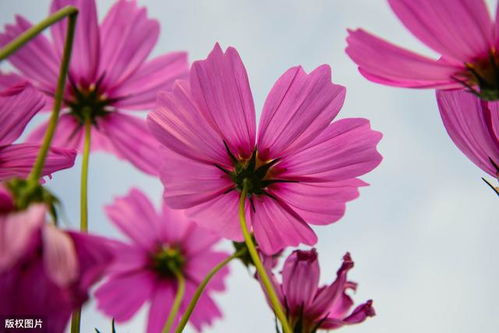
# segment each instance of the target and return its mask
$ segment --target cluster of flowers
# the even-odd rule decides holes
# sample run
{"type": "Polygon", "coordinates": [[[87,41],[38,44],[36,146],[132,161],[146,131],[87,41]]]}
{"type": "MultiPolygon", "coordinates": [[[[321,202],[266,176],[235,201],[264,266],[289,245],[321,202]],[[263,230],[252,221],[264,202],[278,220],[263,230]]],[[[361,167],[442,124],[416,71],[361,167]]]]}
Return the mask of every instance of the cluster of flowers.
{"type": "MultiPolygon", "coordinates": [[[[89,298],[89,287],[102,280],[94,294],[99,310],[119,322],[127,321],[146,303],[150,303],[147,332],[181,331],[188,320],[198,331],[222,315],[211,295],[224,289],[229,270],[225,265],[235,257],[256,268],[256,276],[285,333],[300,332],[310,333],[362,322],[375,313],[370,300],[354,308],[349,292],[357,286],[346,277],[354,262],[346,253],[334,283],[319,287],[320,272],[316,250],[295,250],[284,260],[281,284],[273,273],[284,250],[301,244],[313,246],[318,240],[310,225],[328,225],[343,217],[347,203],[359,196],[359,188],[368,184],[357,178],[374,169],[383,159],[376,149],[382,134],[371,129],[368,120],[360,118],[335,119],[344,103],[346,88],[331,82],[331,68],[324,64],[307,74],[300,66],[288,69],[276,82],[265,100],[257,132],[255,108],[246,70],[237,51],[230,47],[224,52],[217,43],[206,59],[188,65],[186,53],[178,51],[147,60],[159,36],[159,24],[133,1],[119,0],[99,24],[95,0],[52,0],[51,12],[54,16],[70,4],[79,10],[75,31],[63,20],[51,25],[51,40],[39,33],[8,57],[18,73],[0,73],[0,316],[21,317],[32,315],[45,318],[49,332],[63,332],[72,314],[89,298]],[[141,191],[134,189],[104,209],[111,220],[130,240],[126,243],[82,232],[66,231],[56,227],[58,199],[41,185],[40,177],[72,166],[78,151],[85,157],[94,150],[103,150],[126,160],[144,172],[160,178],[165,187],[163,204],[159,213],[141,191]],[[31,132],[25,143],[15,143],[33,116],[47,107],[58,111],[61,101],[64,107],[52,139],[50,121],[31,132]],[[71,34],[75,35],[65,88],[58,95],[58,86],[71,34]],[[213,247],[222,239],[234,241],[234,254],[218,251],[213,247]],[[146,120],[133,115],[134,110],[151,110],[146,120]]],[[[409,29],[424,42],[444,55],[436,61],[404,51],[361,30],[350,31],[347,51],[366,78],[396,86],[438,88],[437,98],[444,123],[453,141],[470,159],[490,175],[498,177],[499,133],[499,60],[495,51],[494,28],[484,3],[474,0],[389,0],[392,7],[409,29]],[[462,34],[449,39],[450,29],[458,29],[462,34]],[[439,18],[417,15],[423,10],[439,18]]],[[[0,34],[0,46],[9,46],[33,26],[20,16],[0,34]]],[[[79,331],[78,316],[73,315],[72,331],[79,331]]]]}

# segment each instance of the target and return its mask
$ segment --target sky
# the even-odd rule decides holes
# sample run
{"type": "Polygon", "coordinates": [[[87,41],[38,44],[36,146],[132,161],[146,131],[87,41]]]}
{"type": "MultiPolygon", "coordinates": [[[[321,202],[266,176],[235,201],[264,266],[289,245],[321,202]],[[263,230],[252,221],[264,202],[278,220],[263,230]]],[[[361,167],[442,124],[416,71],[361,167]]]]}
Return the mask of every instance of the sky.
{"type": "MultiPolygon", "coordinates": [[[[496,332],[499,325],[498,281],[499,263],[497,259],[499,230],[497,197],[480,179],[485,174],[468,160],[453,144],[447,135],[440,119],[433,91],[392,88],[372,83],[363,78],[345,52],[347,28],[362,27],[387,39],[429,56],[436,56],[406,31],[391,11],[386,1],[360,0],[254,0],[168,1],[138,0],[140,4],[148,7],[149,16],[161,21],[161,35],[152,55],[179,50],[188,51],[190,61],[205,58],[217,41],[223,48],[234,46],[239,51],[248,73],[257,111],[261,109],[266,95],[277,78],[289,67],[301,64],[308,72],[322,64],[329,64],[333,71],[333,82],[347,86],[347,97],[339,117],[364,117],[370,119],[373,128],[385,134],[378,148],[385,158],[380,166],[363,178],[370,186],[362,189],[358,199],[348,204],[345,216],[335,224],[316,228],[322,283],[332,282],[346,250],[350,252],[356,264],[349,278],[360,284],[354,298],[357,303],[373,298],[377,316],[360,325],[341,328],[342,332],[359,333],[443,333],[496,332]]],[[[136,186],[146,192],[159,207],[163,187],[159,180],[141,173],[129,164],[109,155],[97,153],[91,156],[89,183],[90,231],[118,239],[123,239],[104,214],[102,207],[136,186]]],[[[226,290],[215,298],[225,316],[204,332],[274,332],[274,319],[256,282],[241,264],[233,262],[226,290]]],[[[80,162],[80,158],[73,169],[56,173],[47,186],[64,202],[63,225],[77,229],[79,218],[79,182],[80,162]]],[[[49,9],[49,0],[0,0],[0,26],[12,22],[15,14],[21,14],[33,22],[44,19],[49,9]]],[[[95,303],[89,302],[84,309],[82,332],[92,332],[94,327],[109,333],[110,320],[96,310],[95,303]]],[[[118,327],[118,333],[145,331],[145,307],[134,319],[118,327]]],[[[101,18],[114,1],[102,0],[97,3],[101,18]]],[[[219,248],[231,249],[226,241],[219,248]]],[[[45,116],[41,115],[35,122],[40,122],[45,116]]]]}

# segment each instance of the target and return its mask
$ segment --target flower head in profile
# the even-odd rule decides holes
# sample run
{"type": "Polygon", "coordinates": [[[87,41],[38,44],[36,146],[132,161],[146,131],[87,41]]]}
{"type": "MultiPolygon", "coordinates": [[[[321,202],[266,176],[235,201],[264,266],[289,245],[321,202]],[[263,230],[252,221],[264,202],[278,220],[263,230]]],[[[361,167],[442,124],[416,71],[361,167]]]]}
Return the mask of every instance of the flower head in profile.
{"type": "Polygon", "coordinates": [[[499,35],[498,22],[492,22],[485,0],[388,0],[393,11],[408,30],[421,41],[440,55],[438,60],[416,54],[385,41],[361,29],[349,30],[347,53],[359,67],[360,72],[369,80],[383,84],[402,87],[447,89],[464,88],[486,100],[499,100],[499,55],[497,51],[499,35]]]}
{"type": "Polygon", "coordinates": [[[15,210],[14,200],[5,186],[0,185],[0,315],[18,318],[44,318],[43,326],[48,332],[63,333],[72,312],[80,307],[88,298],[88,289],[101,278],[112,259],[111,243],[104,238],[75,232],[66,232],[46,223],[47,207],[42,203],[31,204],[26,210],[15,210]]]}
{"type": "Polygon", "coordinates": [[[308,224],[325,225],[337,221],[344,214],[346,202],[358,197],[358,188],[367,184],[357,178],[375,168],[382,158],[375,148],[382,135],[370,129],[369,121],[361,118],[348,118],[331,122],[337,116],[345,98],[345,87],[331,83],[331,68],[324,64],[308,74],[300,67],[292,67],[278,79],[265,101],[257,135],[254,104],[245,68],[236,50],[229,47],[225,54],[217,43],[206,60],[194,62],[188,81],[177,81],[172,91],[159,94],[157,108],[147,116],[150,129],[163,146],[161,177],[166,189],[165,200],[174,209],[188,209],[188,213],[201,224],[232,240],[239,241],[243,239],[238,216],[239,196],[245,185],[248,194],[245,207],[251,230],[261,250],[269,255],[285,247],[301,243],[314,244],[318,238],[308,224]]]}
{"type": "Polygon", "coordinates": [[[353,267],[353,263],[348,252],[343,258],[343,263],[337,273],[336,280],[331,284],[319,287],[320,271],[316,249],[306,251],[296,250],[286,258],[282,272],[282,283],[278,282],[275,276],[271,273],[271,278],[281,302],[284,306],[287,315],[294,332],[307,333],[313,333],[322,329],[327,330],[339,328],[345,325],[361,323],[367,318],[376,315],[370,300],[352,309],[354,303],[351,297],[347,294],[347,290],[356,290],[357,284],[347,280],[347,272],[353,267]]]}
{"type": "MultiPolygon", "coordinates": [[[[120,259],[111,268],[109,279],[95,292],[99,309],[119,322],[129,320],[145,303],[150,301],[147,329],[147,333],[158,333],[162,331],[175,297],[177,289],[177,280],[174,269],[180,271],[186,280],[186,289],[176,321],[177,324],[180,317],[185,310],[197,287],[206,275],[214,266],[228,256],[224,253],[215,251],[212,247],[220,238],[188,221],[182,210],[173,210],[164,205],[161,212],[157,213],[149,200],[140,190],[133,189],[127,196],[117,199],[114,204],[107,206],[106,211],[112,221],[132,242],[116,248],[116,254],[120,259]]],[[[211,297],[213,291],[224,290],[224,279],[228,272],[228,268],[223,268],[209,283],[190,318],[190,322],[199,332],[204,325],[211,324],[215,318],[221,317],[221,313],[211,297]]]]}
{"type": "Polygon", "coordinates": [[[451,91],[437,91],[437,100],[441,116],[445,127],[449,135],[457,147],[476,165],[495,178],[499,178],[499,102],[489,102],[481,100],[470,94],[464,91],[456,90],[451,91]]]}
{"type": "MultiPolygon", "coordinates": [[[[87,117],[92,123],[92,149],[99,149],[111,152],[120,157],[128,160],[144,172],[155,174],[157,161],[156,143],[149,133],[143,119],[125,113],[121,110],[145,110],[153,107],[157,89],[169,89],[174,80],[184,77],[187,72],[187,61],[185,52],[175,52],[159,56],[151,60],[146,61],[159,36],[159,25],[157,21],[147,18],[146,8],[139,8],[136,1],[121,0],[116,2],[99,25],[97,17],[96,4],[94,0],[52,0],[51,13],[67,5],[73,5],[79,9],[79,13],[68,79],[69,84],[64,96],[65,107],[53,142],[55,146],[79,149],[83,138],[83,125],[87,117]]],[[[64,20],[51,27],[52,40],[41,34],[10,57],[9,61],[19,72],[22,78],[29,81],[46,94],[47,100],[52,101],[55,91],[67,24],[64,20]]],[[[13,39],[32,26],[25,18],[18,16],[15,24],[7,25],[4,33],[0,34],[0,47],[13,39]]],[[[29,140],[35,142],[41,141],[45,132],[46,123],[32,133],[29,140]]]]}
{"type": "MultiPolygon", "coordinates": [[[[1,91],[0,92],[0,181],[15,177],[26,177],[30,172],[36,160],[40,147],[38,144],[25,143],[14,143],[21,135],[28,123],[32,118],[44,105],[44,100],[43,95],[36,90],[33,86],[28,83],[20,83],[1,91]]],[[[48,175],[56,171],[73,166],[76,154],[74,150],[51,148],[45,162],[43,171],[43,175],[48,175]]]]}

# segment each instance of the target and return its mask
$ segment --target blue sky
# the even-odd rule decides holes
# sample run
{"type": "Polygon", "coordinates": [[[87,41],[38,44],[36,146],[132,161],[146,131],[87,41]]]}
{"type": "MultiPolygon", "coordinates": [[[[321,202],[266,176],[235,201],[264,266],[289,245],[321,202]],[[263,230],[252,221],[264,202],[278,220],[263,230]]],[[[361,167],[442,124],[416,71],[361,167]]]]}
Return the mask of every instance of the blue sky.
{"type": "MultiPolygon", "coordinates": [[[[497,198],[479,178],[485,174],[465,158],[448,137],[439,116],[433,91],[398,89],[377,85],[364,79],[344,52],[347,28],[363,27],[388,39],[428,55],[435,55],[406,32],[384,1],[358,0],[282,0],[138,1],[149,8],[149,15],[160,20],[162,33],[153,54],[176,50],[187,50],[191,60],[205,58],[217,40],[224,47],[237,47],[246,66],[258,111],[273,83],[288,68],[299,64],[309,71],[322,64],[332,65],[334,82],[347,86],[347,99],[339,117],[364,117],[370,119],[374,128],[385,134],[379,148],[384,157],[382,164],[363,179],[372,185],[362,189],[360,198],[349,204],[344,218],[334,225],[316,228],[319,238],[318,247],[323,283],[333,280],[344,252],[350,251],[356,265],[350,277],[360,285],[354,298],[358,303],[372,297],[378,316],[361,325],[344,328],[343,332],[388,333],[495,332],[499,326],[498,284],[499,264],[497,260],[499,227],[497,198]]],[[[142,174],[130,165],[111,156],[97,153],[91,156],[90,189],[90,231],[121,239],[103,213],[102,207],[135,186],[147,192],[158,205],[161,199],[162,186],[158,180],[142,174]]],[[[242,265],[233,262],[227,292],[216,297],[226,317],[205,332],[273,332],[274,320],[256,283],[242,265]]],[[[65,209],[65,225],[74,228],[78,225],[79,161],[74,169],[55,174],[49,186],[63,201],[65,209]]],[[[49,0],[4,1],[0,2],[0,24],[12,22],[14,14],[19,13],[35,22],[47,15],[49,0]]],[[[83,332],[90,332],[94,326],[104,331],[109,320],[96,311],[91,302],[85,309],[83,332]]],[[[144,331],[145,319],[143,310],[133,321],[119,326],[118,333],[144,331]]],[[[99,4],[100,18],[113,2],[109,0],[101,0],[99,4]]],[[[229,248],[225,242],[220,248],[229,248]]]]}

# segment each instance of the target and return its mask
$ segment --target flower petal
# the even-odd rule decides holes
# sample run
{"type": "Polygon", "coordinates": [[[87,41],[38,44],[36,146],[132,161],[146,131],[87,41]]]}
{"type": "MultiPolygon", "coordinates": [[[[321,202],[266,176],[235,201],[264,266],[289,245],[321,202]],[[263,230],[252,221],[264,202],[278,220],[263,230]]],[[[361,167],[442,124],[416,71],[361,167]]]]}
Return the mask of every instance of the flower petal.
{"type": "Polygon", "coordinates": [[[104,76],[102,85],[110,88],[117,87],[138,70],[150,53],[157,41],[159,34],[159,23],[155,20],[147,18],[147,12],[145,7],[139,8],[136,1],[128,1],[122,0],[115,3],[109,11],[100,27],[102,49],[101,54],[99,70],[99,77],[104,76]]]}
{"type": "MultiPolygon", "coordinates": [[[[223,317],[221,311],[210,295],[207,293],[203,293],[199,300],[197,305],[194,310],[191,316],[189,321],[198,333],[203,331],[204,327],[212,325],[215,319],[223,317]]],[[[194,294],[194,290],[190,293],[194,294]]]]}
{"type": "Polygon", "coordinates": [[[295,179],[300,180],[304,175],[307,179],[320,181],[324,180],[333,181],[339,181],[354,178],[373,170],[382,161],[382,156],[376,151],[376,146],[382,137],[381,133],[371,129],[369,120],[361,118],[346,118],[334,122],[299,151],[291,155],[286,156],[276,167],[284,169],[281,175],[277,176],[287,179],[295,179]]]}
{"type": "MultiPolygon", "coordinates": [[[[27,144],[21,143],[23,144],[16,144],[0,147],[0,180],[7,179],[13,177],[26,177],[31,171],[40,150],[40,145],[27,144]]],[[[74,164],[76,153],[74,150],[69,150],[57,148],[50,148],[48,153],[42,173],[43,176],[49,175],[54,172],[72,167],[74,164]]]]}
{"type": "Polygon", "coordinates": [[[136,71],[114,90],[110,92],[110,97],[119,100],[112,105],[118,108],[144,110],[151,109],[155,107],[157,93],[160,91],[171,90],[174,82],[181,79],[187,79],[188,75],[188,70],[187,53],[183,52],[172,52],[153,59],[147,62],[136,71]]]}
{"type": "Polygon", "coordinates": [[[156,140],[150,133],[147,128],[145,120],[118,112],[113,112],[108,115],[100,119],[98,123],[98,130],[103,136],[107,137],[112,145],[117,156],[129,161],[136,167],[147,174],[156,175],[158,172],[158,167],[160,163],[158,154],[159,144],[156,140]]]}
{"type": "Polygon", "coordinates": [[[8,271],[29,249],[29,244],[37,239],[36,235],[44,223],[47,210],[44,204],[36,204],[31,206],[25,211],[15,212],[8,214],[0,214],[0,274],[8,271]]]}
{"type": "MultiPolygon", "coordinates": [[[[190,257],[186,264],[184,271],[190,280],[196,284],[200,284],[209,272],[218,264],[229,256],[228,253],[218,252],[211,250],[210,251],[206,251],[190,257]]],[[[207,287],[206,291],[213,290],[221,291],[225,290],[225,279],[229,273],[229,267],[225,266],[211,279],[207,287]]]]}
{"type": "MultiPolygon", "coordinates": [[[[34,85],[44,91],[54,92],[58,76],[59,66],[58,66],[60,58],[55,51],[53,46],[43,34],[39,34],[28,43],[14,53],[9,58],[10,63],[20,71],[25,78],[29,78],[34,85]]],[[[32,27],[31,23],[21,16],[16,16],[16,23],[5,27],[5,32],[0,35],[0,47],[4,46],[8,43],[13,40],[25,31],[32,27]]]]}
{"type": "MultiPolygon", "coordinates": [[[[53,0],[51,6],[51,13],[61,9],[66,6],[71,5],[79,9],[78,19],[76,24],[70,68],[70,76],[74,82],[89,84],[93,83],[96,78],[100,54],[100,45],[97,12],[95,0],[53,0]]],[[[51,31],[57,51],[62,54],[65,41],[67,26],[67,20],[63,20],[51,27],[51,31]]]]}
{"type": "Polygon", "coordinates": [[[309,183],[305,182],[291,183],[280,183],[272,185],[273,191],[295,211],[300,216],[309,224],[321,225],[325,225],[333,223],[339,220],[344,215],[346,207],[346,202],[356,199],[359,195],[358,187],[368,185],[357,179],[349,179],[349,180],[334,182],[317,182],[309,183]]]}
{"type": "Polygon", "coordinates": [[[161,155],[162,165],[160,169],[160,174],[161,180],[168,190],[164,192],[165,202],[171,207],[175,209],[184,209],[192,207],[199,204],[207,202],[215,197],[224,193],[234,186],[228,177],[221,170],[212,165],[196,161],[174,152],[166,148],[161,148],[161,155]]]}
{"type": "Polygon", "coordinates": [[[23,78],[19,75],[14,73],[8,73],[10,72],[5,73],[0,70],[0,91],[3,90],[7,89],[18,84],[20,84],[24,82],[23,78]]]}
{"type": "Polygon", "coordinates": [[[44,105],[44,96],[36,90],[33,86],[27,83],[22,83],[11,87],[8,89],[0,92],[0,124],[2,124],[0,128],[0,146],[11,144],[21,135],[28,123],[38,111],[40,111],[44,105]]]}
{"type": "Polygon", "coordinates": [[[441,0],[437,1],[431,0],[389,0],[389,4],[402,23],[419,39],[427,45],[444,56],[464,63],[483,56],[487,56],[493,44],[493,24],[484,0],[441,0]]]}
{"type": "MultiPolygon", "coordinates": [[[[162,282],[158,284],[152,296],[151,305],[149,311],[147,325],[147,333],[161,333],[165,325],[168,315],[173,304],[176,292],[174,289],[174,282],[170,283],[162,282]]],[[[176,319],[175,319],[173,327],[176,327],[180,319],[178,315],[176,319]]]]}
{"type": "Polygon", "coordinates": [[[211,165],[218,163],[223,166],[231,166],[229,156],[223,142],[223,136],[219,133],[207,122],[202,120],[202,115],[198,108],[193,100],[191,90],[187,82],[182,81],[176,83],[172,92],[162,92],[158,95],[157,108],[148,115],[148,125],[151,132],[161,144],[179,154],[197,161],[206,162],[211,165]]]}
{"type": "Polygon", "coordinates": [[[439,61],[424,57],[396,46],[361,29],[355,30],[348,30],[349,34],[347,39],[348,45],[345,51],[353,61],[359,66],[359,70],[361,74],[371,81],[383,84],[394,86],[416,88],[460,88],[462,85],[453,79],[454,75],[465,70],[464,66],[460,67],[443,61],[439,61]]]}
{"type": "Polygon", "coordinates": [[[315,249],[308,250],[310,251],[295,250],[292,254],[287,257],[282,270],[283,282],[283,291],[286,296],[286,306],[291,315],[300,315],[303,310],[308,308],[314,297],[317,291],[320,275],[320,269],[317,257],[317,253],[315,249]]]}
{"type": "Polygon", "coordinates": [[[201,113],[209,124],[219,132],[233,154],[249,157],[254,149],[256,129],[254,103],[246,71],[237,51],[230,46],[224,54],[218,43],[213,49],[205,60],[194,62],[191,69],[190,82],[193,96],[201,113]]]}
{"type": "Polygon", "coordinates": [[[296,246],[302,243],[308,245],[314,245],[317,241],[317,237],[312,229],[288,206],[284,202],[280,201],[273,196],[273,198],[266,196],[256,196],[253,198],[254,210],[248,207],[251,215],[251,223],[253,227],[254,235],[258,245],[263,253],[269,255],[277,252],[288,246],[296,246]]]}
{"type": "Polygon", "coordinates": [[[455,90],[456,91],[437,91],[437,100],[441,116],[445,127],[449,135],[458,148],[474,163],[484,171],[497,178],[497,170],[494,166],[491,160],[497,165],[499,164],[499,139],[497,135],[497,129],[499,121],[499,102],[490,102],[482,101],[468,92],[455,90]]]}
{"type": "Polygon", "coordinates": [[[355,308],[351,315],[343,319],[333,318],[335,317],[329,317],[322,322],[320,328],[328,330],[335,329],[347,324],[355,324],[360,323],[364,321],[369,317],[375,316],[375,311],[372,305],[372,301],[370,300],[363,304],[362,304],[355,308]]]}
{"type": "Polygon", "coordinates": [[[44,253],[43,256],[45,268],[47,273],[54,282],[61,287],[68,287],[77,279],[79,271],[79,267],[74,245],[70,236],[64,232],[51,225],[45,225],[42,230],[43,248],[44,253]]]}
{"type": "Polygon", "coordinates": [[[141,270],[121,275],[109,277],[109,280],[99,287],[95,293],[98,308],[107,315],[114,318],[117,322],[122,322],[131,318],[147,300],[151,298],[157,282],[153,273],[147,270],[141,270]]]}
{"type": "MultiPolygon", "coordinates": [[[[74,116],[67,114],[63,114],[59,118],[55,134],[52,140],[52,146],[61,147],[69,149],[81,150],[81,144],[83,137],[83,129],[81,124],[77,122],[76,118],[74,116]]],[[[47,131],[48,121],[46,121],[34,129],[29,135],[26,141],[30,143],[35,143],[42,144],[46,131],[47,131]]]]}
{"type": "Polygon", "coordinates": [[[154,227],[155,225],[159,224],[159,217],[149,199],[139,190],[133,188],[126,196],[120,197],[115,199],[114,203],[105,207],[106,214],[119,229],[138,245],[147,250],[153,248],[158,242],[159,238],[154,227]]]}
{"type": "Polygon", "coordinates": [[[290,69],[279,78],[270,92],[265,102],[260,123],[260,128],[258,140],[259,157],[264,160],[283,156],[299,149],[326,128],[332,120],[339,112],[344,100],[346,91],[344,87],[331,83],[331,70],[329,66],[325,65],[319,67],[309,74],[305,73],[301,67],[295,67],[290,69]]]}

